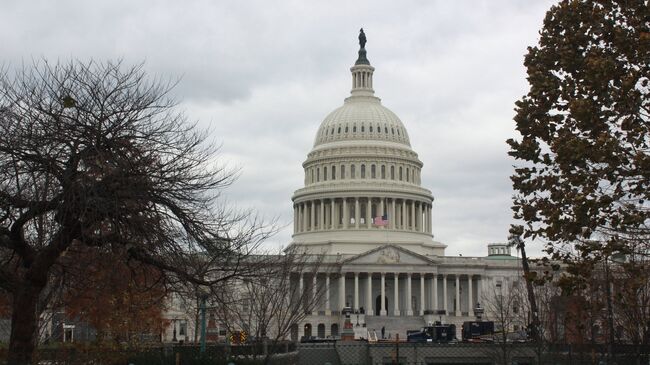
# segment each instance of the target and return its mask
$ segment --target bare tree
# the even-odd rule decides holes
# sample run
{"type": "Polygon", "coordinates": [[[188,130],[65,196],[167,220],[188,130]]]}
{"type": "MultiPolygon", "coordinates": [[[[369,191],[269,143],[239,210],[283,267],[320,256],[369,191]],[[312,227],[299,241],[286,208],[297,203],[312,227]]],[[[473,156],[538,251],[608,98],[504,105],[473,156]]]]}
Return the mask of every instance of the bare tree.
{"type": "Polygon", "coordinates": [[[510,287],[505,281],[497,285],[496,291],[489,293],[483,295],[482,302],[484,306],[486,319],[494,322],[495,328],[495,334],[494,338],[497,345],[496,350],[493,354],[496,362],[506,365],[510,364],[512,359],[512,354],[514,349],[513,342],[521,337],[521,333],[525,327],[527,314],[524,309],[525,295],[522,289],[520,281],[514,281],[510,287]]]}
{"type": "MultiPolygon", "coordinates": [[[[320,255],[307,254],[299,251],[292,251],[282,254],[274,255],[271,260],[266,259],[263,265],[258,267],[258,275],[242,281],[227,291],[231,295],[219,297],[220,307],[219,316],[221,321],[227,325],[231,331],[238,330],[245,330],[249,335],[273,345],[289,338],[291,330],[313,312],[317,310],[326,290],[324,285],[317,283],[315,287],[312,282],[304,281],[301,289],[299,276],[302,275],[306,278],[312,278],[325,271],[322,263],[324,256],[320,255]]],[[[264,364],[269,364],[271,354],[267,350],[264,357],[264,364]]]]}
{"type": "Polygon", "coordinates": [[[9,364],[30,364],[34,352],[41,300],[48,285],[56,285],[61,275],[68,275],[63,259],[80,247],[121,254],[125,260],[133,260],[156,267],[163,272],[165,283],[186,282],[208,285],[234,277],[246,267],[239,265],[271,231],[248,213],[236,213],[216,204],[220,190],[232,183],[236,173],[215,164],[215,149],[205,141],[206,135],[187,122],[168,95],[172,85],[147,78],[142,66],[125,67],[120,63],[74,62],[52,65],[44,61],[11,73],[3,72],[0,78],[0,287],[10,293],[12,300],[12,324],[9,349],[9,364]]]}

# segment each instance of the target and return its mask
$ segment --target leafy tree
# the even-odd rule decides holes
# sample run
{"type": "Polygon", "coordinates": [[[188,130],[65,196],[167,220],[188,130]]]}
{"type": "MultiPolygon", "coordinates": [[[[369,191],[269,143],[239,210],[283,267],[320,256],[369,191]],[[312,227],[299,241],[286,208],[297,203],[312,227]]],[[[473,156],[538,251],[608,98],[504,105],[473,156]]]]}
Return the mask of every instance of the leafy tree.
{"type": "MultiPolygon", "coordinates": [[[[516,103],[516,126],[522,138],[508,140],[510,155],[521,162],[511,178],[516,192],[513,207],[515,217],[525,222],[524,237],[539,238],[547,242],[546,250],[552,258],[570,264],[579,262],[574,271],[575,276],[590,277],[594,272],[577,270],[581,267],[603,267],[606,280],[611,280],[610,270],[611,258],[618,254],[649,254],[647,243],[650,236],[650,84],[650,8],[647,0],[618,1],[598,0],[589,1],[565,0],[550,9],[546,15],[538,46],[530,47],[525,59],[530,87],[529,93],[516,103]]],[[[612,297],[609,285],[605,285],[610,337],[613,332],[612,297]]]]}
{"type": "Polygon", "coordinates": [[[0,287],[11,294],[12,324],[9,349],[9,364],[30,364],[35,346],[39,314],[44,307],[41,302],[71,274],[67,269],[65,257],[77,247],[120,254],[121,260],[137,262],[156,268],[166,286],[180,281],[208,285],[232,278],[247,268],[238,264],[271,232],[249,214],[230,211],[216,203],[219,191],[233,182],[234,173],[216,164],[214,147],[205,142],[205,135],[190,124],[168,96],[171,85],[148,79],[141,66],[128,68],[118,63],[73,62],[53,65],[41,62],[11,74],[6,71],[0,78],[0,287]]]}

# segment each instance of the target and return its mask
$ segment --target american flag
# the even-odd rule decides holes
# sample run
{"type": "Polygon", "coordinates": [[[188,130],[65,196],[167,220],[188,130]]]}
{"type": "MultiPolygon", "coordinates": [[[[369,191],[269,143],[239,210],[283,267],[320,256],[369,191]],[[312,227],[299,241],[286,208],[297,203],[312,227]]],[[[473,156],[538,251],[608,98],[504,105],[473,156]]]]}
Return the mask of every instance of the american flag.
{"type": "Polygon", "coordinates": [[[387,214],[382,215],[384,216],[378,216],[374,218],[373,223],[376,226],[384,226],[388,225],[388,218],[387,214]]]}

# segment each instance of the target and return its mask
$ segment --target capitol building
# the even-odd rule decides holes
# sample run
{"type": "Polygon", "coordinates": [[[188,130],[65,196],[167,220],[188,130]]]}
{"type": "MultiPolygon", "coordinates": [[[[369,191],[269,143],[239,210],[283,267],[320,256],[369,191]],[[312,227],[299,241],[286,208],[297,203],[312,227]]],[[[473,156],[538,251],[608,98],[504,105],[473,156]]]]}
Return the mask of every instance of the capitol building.
{"type": "MultiPolygon", "coordinates": [[[[476,248],[477,257],[445,256],[447,245],[434,239],[432,211],[435,207],[432,192],[421,185],[421,172],[424,165],[411,146],[407,129],[397,115],[383,105],[375,94],[373,76],[375,69],[368,60],[365,45],[365,36],[362,31],[357,60],[351,68],[351,92],[342,105],[325,117],[317,131],[313,147],[304,162],[304,187],[295,191],[292,197],[294,214],[292,240],[286,250],[322,257],[316,270],[292,273],[290,281],[302,298],[312,293],[317,302],[307,316],[291,327],[291,340],[297,340],[303,336],[312,336],[321,338],[340,337],[344,322],[344,308],[353,313],[357,337],[366,337],[369,330],[385,328],[386,336],[405,335],[407,329],[416,329],[438,320],[459,327],[463,322],[475,319],[475,309],[485,300],[511,290],[522,276],[520,260],[511,255],[510,247],[502,242],[476,248]]],[[[192,311],[177,307],[165,315],[176,323],[180,317],[180,338],[192,332],[192,311]]],[[[171,324],[163,336],[163,340],[172,340],[171,324]]],[[[487,309],[484,316],[489,319],[491,315],[487,309]]]]}
{"type": "Polygon", "coordinates": [[[510,247],[505,244],[488,244],[486,248],[477,248],[477,253],[483,251],[488,255],[475,257],[445,256],[446,245],[434,239],[431,211],[435,208],[432,192],[421,185],[421,172],[424,165],[410,145],[408,130],[397,115],[383,105],[375,94],[373,76],[375,69],[368,60],[365,45],[365,36],[362,31],[357,60],[351,68],[351,92],[342,105],[325,117],[317,131],[313,147],[304,163],[304,187],[295,191],[292,198],[294,213],[292,241],[289,248],[326,256],[321,273],[295,274],[300,290],[310,290],[325,285],[323,298],[311,314],[294,331],[293,336],[339,336],[342,323],[341,309],[349,307],[367,327],[405,334],[405,328],[416,329],[435,320],[460,325],[463,321],[474,320],[476,306],[496,290],[509,290],[521,276],[519,260],[510,254],[510,247]]]}

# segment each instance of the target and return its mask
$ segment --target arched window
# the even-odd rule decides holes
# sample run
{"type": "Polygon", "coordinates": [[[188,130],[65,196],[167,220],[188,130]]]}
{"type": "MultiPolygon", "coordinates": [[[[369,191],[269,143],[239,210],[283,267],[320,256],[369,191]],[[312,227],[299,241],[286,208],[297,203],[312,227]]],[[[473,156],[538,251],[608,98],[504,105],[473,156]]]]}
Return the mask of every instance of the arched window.
{"type": "Polygon", "coordinates": [[[409,182],[410,172],[409,168],[406,168],[406,181],[409,182]]]}
{"type": "Polygon", "coordinates": [[[361,177],[363,180],[366,176],[366,171],[365,166],[363,163],[361,166],[361,177]]]}
{"type": "Polygon", "coordinates": [[[365,127],[363,124],[361,127],[361,132],[364,132],[365,131],[365,127]]]}
{"type": "Polygon", "coordinates": [[[386,169],[385,165],[382,165],[381,168],[381,179],[386,179],[386,169]]]}
{"type": "Polygon", "coordinates": [[[323,167],[323,180],[326,181],[327,181],[328,172],[327,171],[327,167],[323,167]]]}
{"type": "Polygon", "coordinates": [[[311,178],[310,182],[313,183],[314,181],[314,170],[313,168],[309,169],[311,170],[311,178]]]}
{"type": "Polygon", "coordinates": [[[356,125],[354,125],[353,128],[353,133],[356,133],[357,129],[356,125]]]}
{"type": "Polygon", "coordinates": [[[369,132],[372,133],[373,131],[373,127],[371,126],[369,126],[369,132]]]}
{"type": "Polygon", "coordinates": [[[391,134],[395,135],[393,134],[395,134],[395,129],[393,128],[391,128],[391,134]]]}
{"type": "Polygon", "coordinates": [[[391,180],[395,180],[395,166],[391,166],[390,172],[391,180]]]}
{"type": "Polygon", "coordinates": [[[340,177],[341,179],[345,179],[345,165],[341,165],[340,170],[340,177]]]}
{"type": "Polygon", "coordinates": [[[317,168],[316,171],[316,181],[319,182],[320,180],[320,168],[317,168]]]}
{"type": "Polygon", "coordinates": [[[373,163],[373,165],[371,165],[371,178],[376,178],[376,167],[373,163]]]}
{"type": "Polygon", "coordinates": [[[356,177],[355,165],[353,163],[351,166],[351,176],[349,176],[353,179],[357,178],[356,177]]]}
{"type": "Polygon", "coordinates": [[[342,133],[341,132],[341,128],[339,125],[338,130],[338,134],[342,133]]]}
{"type": "Polygon", "coordinates": [[[397,131],[397,135],[400,136],[400,130],[398,127],[397,131]]]}
{"type": "Polygon", "coordinates": [[[345,129],[345,133],[348,133],[348,128],[350,127],[346,126],[345,129]]]}
{"type": "Polygon", "coordinates": [[[386,127],[384,127],[384,130],[387,135],[388,133],[388,128],[386,127]]]}
{"type": "Polygon", "coordinates": [[[334,166],[332,166],[331,171],[331,178],[332,180],[336,180],[336,167],[334,166]]]}
{"type": "Polygon", "coordinates": [[[398,175],[399,181],[401,181],[403,180],[403,170],[401,166],[399,168],[399,177],[398,175]]]}

